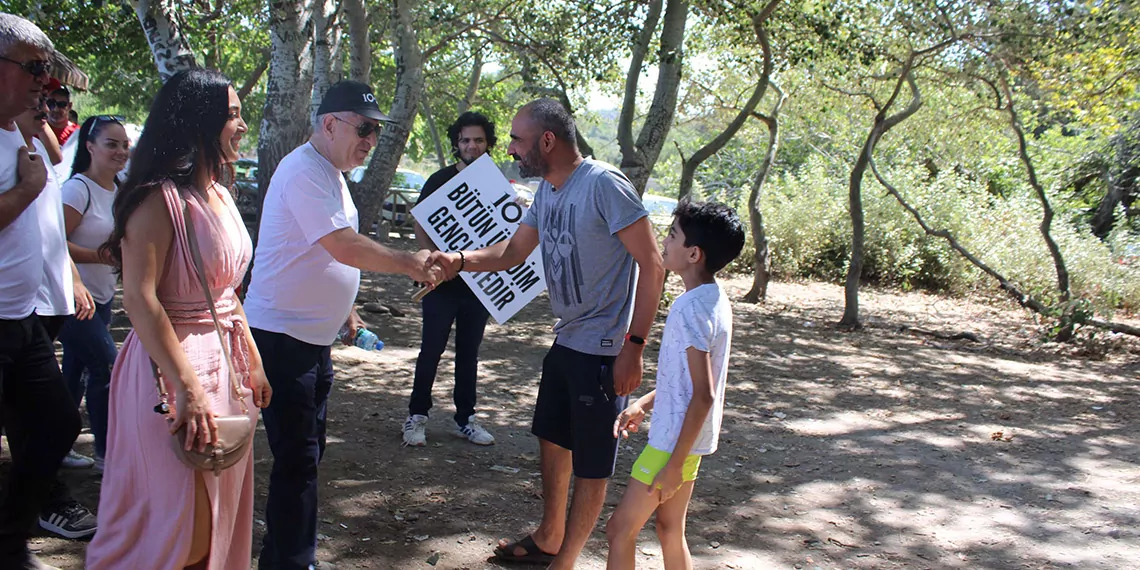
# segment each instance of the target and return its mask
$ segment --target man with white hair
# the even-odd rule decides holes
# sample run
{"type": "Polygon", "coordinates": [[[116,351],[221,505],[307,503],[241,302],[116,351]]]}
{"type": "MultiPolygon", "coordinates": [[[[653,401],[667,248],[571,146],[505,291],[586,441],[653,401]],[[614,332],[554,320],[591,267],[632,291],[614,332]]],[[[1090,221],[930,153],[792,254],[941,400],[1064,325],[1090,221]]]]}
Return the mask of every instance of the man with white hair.
{"type": "Polygon", "coordinates": [[[53,568],[38,560],[27,548],[27,537],[48,496],[56,472],[81,428],[80,418],[62,378],[49,335],[35,312],[36,298],[44,277],[40,227],[34,202],[47,184],[47,167],[43,156],[28,148],[13,119],[38,104],[49,74],[54,47],[45,34],[29,20],[0,12],[0,209],[0,331],[0,398],[5,408],[5,421],[23,431],[22,444],[12,446],[13,466],[0,503],[0,569],[41,570],[53,568]]]}
{"type": "Polygon", "coordinates": [[[244,307],[275,396],[262,414],[273,459],[266,510],[267,529],[259,559],[260,570],[303,570],[316,568],[318,466],[325,450],[326,409],[333,378],[331,347],[343,325],[355,330],[364,325],[352,307],[359,288],[360,270],[405,274],[420,282],[438,283],[441,271],[428,263],[428,249],[413,254],[389,249],[358,233],[358,215],[342,172],[363,165],[377,141],[382,122],[391,120],[380,111],[370,87],[359,82],[342,81],[332,86],[321,101],[311,139],[282,159],[272,177],[263,206],[252,279],[244,307]]]}

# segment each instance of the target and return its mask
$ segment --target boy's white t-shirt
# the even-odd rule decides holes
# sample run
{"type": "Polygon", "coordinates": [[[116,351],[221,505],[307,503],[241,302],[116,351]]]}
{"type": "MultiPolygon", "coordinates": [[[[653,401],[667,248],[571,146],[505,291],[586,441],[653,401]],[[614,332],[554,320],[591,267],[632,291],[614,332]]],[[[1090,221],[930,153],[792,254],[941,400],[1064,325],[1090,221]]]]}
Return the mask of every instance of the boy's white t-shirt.
{"type": "MultiPolygon", "coordinates": [[[[97,182],[82,174],[76,174],[61,185],[63,204],[82,214],[82,218],[79,224],[71,233],[68,240],[82,247],[97,250],[110,236],[114,229],[113,204],[116,193],[114,188],[109,189],[101,187],[97,182]]],[[[97,303],[104,304],[108,303],[113,299],[117,284],[117,279],[112,266],[104,264],[84,263],[76,265],[84,285],[97,303]]]]}
{"type": "MultiPolygon", "coordinates": [[[[48,168],[48,179],[44,189],[34,202],[42,239],[42,251],[44,259],[44,278],[36,299],[36,314],[43,316],[64,316],[74,314],[74,305],[73,278],[65,231],[61,191],[54,168],[48,168]]],[[[33,143],[41,156],[47,156],[46,147],[37,139],[33,139],[33,143]]]]}
{"type": "Polygon", "coordinates": [[[319,346],[332,346],[337,334],[348,318],[359,287],[360,269],[336,261],[318,241],[330,233],[345,228],[358,229],[358,214],[343,174],[307,142],[283,158],[272,177],[263,207],[251,281],[244,305],[250,327],[287,335],[307,343],[319,346]]]}
{"type": "MultiPolygon", "coordinates": [[[[42,282],[43,259],[36,208],[34,202],[6,227],[0,230],[0,319],[9,320],[23,319],[31,315],[35,307],[36,294],[42,282]]],[[[18,149],[25,146],[25,140],[12,122],[9,130],[0,124],[0,195],[12,188],[18,183],[18,149]]]]}
{"type": "Polygon", "coordinates": [[[687,350],[690,346],[710,354],[711,372],[715,385],[715,400],[698,437],[690,451],[691,455],[706,455],[716,452],[722,420],[727,373],[732,333],[732,314],[729,299],[717,283],[703,284],[684,293],[675,300],[667,318],[659,352],[655,399],[649,436],[649,445],[661,451],[672,452],[678,440],[686,413],[693,394],[693,385],[688,363],[687,350]]]}

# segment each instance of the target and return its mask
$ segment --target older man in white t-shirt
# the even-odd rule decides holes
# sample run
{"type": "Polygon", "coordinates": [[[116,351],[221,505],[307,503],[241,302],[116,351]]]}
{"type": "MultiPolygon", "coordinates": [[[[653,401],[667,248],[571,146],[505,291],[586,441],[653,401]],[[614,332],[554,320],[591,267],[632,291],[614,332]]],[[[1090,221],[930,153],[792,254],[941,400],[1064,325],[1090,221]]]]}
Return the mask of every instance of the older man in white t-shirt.
{"type": "Polygon", "coordinates": [[[43,282],[44,259],[35,201],[47,184],[47,168],[43,156],[29,151],[13,119],[37,103],[50,71],[53,45],[37,26],[18,16],[0,13],[0,292],[0,396],[6,409],[5,421],[25,432],[24,445],[13,446],[13,465],[0,502],[0,569],[49,569],[26,548],[27,537],[49,493],[56,471],[80,430],[80,418],[63,381],[47,332],[35,313],[36,296],[43,282]]]}
{"type": "Polygon", "coordinates": [[[244,307],[265,367],[275,397],[262,414],[274,459],[266,508],[267,529],[259,559],[260,570],[303,570],[316,566],[317,469],[325,448],[326,407],[333,377],[330,349],[343,325],[360,323],[352,307],[359,287],[360,270],[406,274],[419,281],[438,283],[441,271],[429,264],[427,249],[413,254],[389,249],[358,233],[358,215],[342,173],[363,164],[377,140],[382,121],[390,120],[379,109],[370,87],[361,83],[343,80],[330,88],[319,107],[311,139],[282,159],[272,177],[263,206],[252,279],[244,307]]]}

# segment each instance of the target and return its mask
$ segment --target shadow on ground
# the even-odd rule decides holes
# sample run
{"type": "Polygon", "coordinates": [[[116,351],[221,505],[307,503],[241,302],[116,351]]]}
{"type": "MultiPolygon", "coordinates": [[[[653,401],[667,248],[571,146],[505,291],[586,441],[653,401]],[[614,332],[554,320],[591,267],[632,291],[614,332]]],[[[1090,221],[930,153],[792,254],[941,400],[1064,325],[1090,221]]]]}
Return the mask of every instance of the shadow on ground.
{"type": "MultiPolygon", "coordinates": [[[[979,569],[1050,568],[1115,569],[1136,567],[1140,556],[1140,427],[1138,423],[1137,343],[1122,340],[1107,360],[1077,359],[1034,341],[1035,325],[1016,309],[915,294],[864,293],[867,328],[846,334],[831,327],[841,313],[841,289],[823,284],[776,284],[767,305],[735,304],[735,335],[721,449],[703,463],[687,530],[697,568],[946,568],[979,569]],[[945,332],[974,331],[982,342],[949,341],[914,332],[914,328],[945,332]]],[[[482,449],[452,436],[449,352],[440,371],[426,448],[401,448],[398,430],[405,416],[419,336],[418,309],[410,303],[411,285],[406,279],[380,276],[365,279],[359,302],[378,301],[406,315],[364,315],[388,346],[380,354],[337,348],[338,379],[330,404],[328,449],[321,471],[320,557],[343,568],[499,568],[487,558],[496,538],[524,536],[538,521],[541,505],[537,442],[528,431],[542,357],[553,340],[548,302],[542,296],[505,326],[489,325],[482,351],[479,419],[497,437],[497,445],[482,449]]],[[[604,521],[619,498],[632,462],[646,441],[643,433],[624,443],[605,511],[579,567],[604,567],[604,521]]],[[[82,544],[41,537],[36,545],[51,563],[81,569],[82,544]]],[[[262,434],[256,445],[257,505],[255,547],[259,544],[270,457],[262,434]]],[[[640,566],[663,568],[652,525],[641,534],[640,566]]],[[[69,473],[82,501],[95,505],[99,488],[91,475],[69,473]]],[[[653,386],[656,352],[647,351],[646,380],[639,394],[653,386]]],[[[726,286],[736,299],[748,288],[741,279],[726,286]]],[[[660,338],[663,312],[652,337],[660,338]]]]}

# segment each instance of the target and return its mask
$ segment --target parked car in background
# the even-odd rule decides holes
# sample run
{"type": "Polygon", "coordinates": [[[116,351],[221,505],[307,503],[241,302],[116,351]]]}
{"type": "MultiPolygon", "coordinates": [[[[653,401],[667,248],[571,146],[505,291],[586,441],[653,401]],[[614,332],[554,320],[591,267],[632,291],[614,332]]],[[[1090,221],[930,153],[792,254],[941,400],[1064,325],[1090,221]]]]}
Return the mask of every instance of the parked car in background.
{"type": "Polygon", "coordinates": [[[530,186],[518,183],[517,181],[513,179],[509,181],[517,195],[517,196],[523,200],[528,208],[533,203],[534,197],[534,192],[530,186]]]}
{"type": "Polygon", "coordinates": [[[258,165],[258,159],[242,158],[234,163],[235,180],[231,190],[234,201],[247,227],[251,227],[256,224],[257,210],[259,203],[259,188],[257,179],[258,165]]]}
{"type": "Polygon", "coordinates": [[[650,221],[659,232],[663,233],[667,232],[672,222],[673,213],[678,204],[678,200],[671,198],[649,194],[645,194],[642,198],[643,205],[649,213],[650,221]]]}
{"type": "MultiPolygon", "coordinates": [[[[398,169],[395,174],[382,207],[381,215],[382,219],[390,221],[392,226],[399,226],[410,225],[411,219],[409,212],[419,198],[420,191],[426,182],[426,177],[414,171],[403,169],[398,169]]],[[[360,183],[363,179],[366,172],[366,167],[362,166],[353,169],[349,174],[348,179],[354,183],[360,183]]]]}

